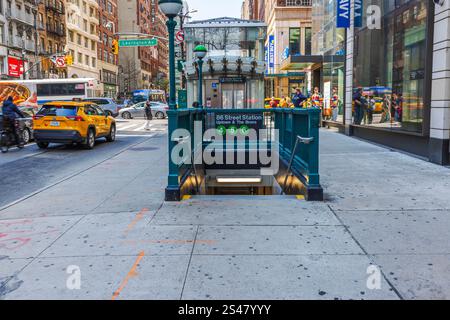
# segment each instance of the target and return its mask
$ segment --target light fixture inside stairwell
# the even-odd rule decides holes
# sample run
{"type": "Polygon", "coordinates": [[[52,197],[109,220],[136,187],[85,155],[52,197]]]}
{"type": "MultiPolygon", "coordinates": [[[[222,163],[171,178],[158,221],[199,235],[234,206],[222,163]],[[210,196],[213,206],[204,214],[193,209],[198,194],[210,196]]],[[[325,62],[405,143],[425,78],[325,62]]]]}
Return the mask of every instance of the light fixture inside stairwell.
{"type": "Polygon", "coordinates": [[[219,183],[238,183],[236,184],[243,183],[261,183],[262,181],[262,177],[217,177],[216,180],[219,183]]]}

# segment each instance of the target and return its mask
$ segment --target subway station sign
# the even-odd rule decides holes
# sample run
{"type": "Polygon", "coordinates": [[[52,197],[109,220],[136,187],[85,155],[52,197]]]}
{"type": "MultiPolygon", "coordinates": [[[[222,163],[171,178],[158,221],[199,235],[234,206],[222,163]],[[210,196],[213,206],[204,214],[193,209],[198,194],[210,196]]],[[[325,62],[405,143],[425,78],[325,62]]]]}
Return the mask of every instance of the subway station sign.
{"type": "Polygon", "coordinates": [[[251,129],[258,130],[263,128],[263,122],[264,118],[263,114],[249,113],[216,113],[214,116],[216,130],[222,135],[238,135],[247,136],[251,129]]]}

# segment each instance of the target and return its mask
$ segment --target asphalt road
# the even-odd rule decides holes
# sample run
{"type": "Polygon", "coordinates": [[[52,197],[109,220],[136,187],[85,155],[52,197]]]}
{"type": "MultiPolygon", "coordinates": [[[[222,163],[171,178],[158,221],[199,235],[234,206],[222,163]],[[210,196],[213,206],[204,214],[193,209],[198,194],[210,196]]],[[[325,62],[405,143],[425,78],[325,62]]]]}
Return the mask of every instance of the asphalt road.
{"type": "Polygon", "coordinates": [[[167,121],[154,120],[149,131],[144,129],[145,121],[141,120],[119,120],[117,124],[118,128],[118,137],[114,143],[108,143],[103,139],[98,140],[96,146],[93,150],[85,150],[81,147],[58,145],[51,145],[49,149],[44,151],[39,149],[34,143],[27,145],[24,150],[11,149],[9,153],[0,155],[0,208],[42,189],[85,171],[143,142],[163,133],[167,130],[167,121]]]}

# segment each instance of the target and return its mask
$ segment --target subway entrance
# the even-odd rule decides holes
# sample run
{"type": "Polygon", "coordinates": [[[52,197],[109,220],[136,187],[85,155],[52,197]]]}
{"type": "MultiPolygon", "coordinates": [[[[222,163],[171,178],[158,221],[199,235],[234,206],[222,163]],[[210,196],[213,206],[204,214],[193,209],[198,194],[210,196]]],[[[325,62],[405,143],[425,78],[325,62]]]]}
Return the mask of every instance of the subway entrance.
{"type": "Polygon", "coordinates": [[[320,184],[318,160],[319,150],[319,125],[320,109],[275,109],[271,110],[263,109],[188,109],[186,110],[169,110],[169,147],[170,153],[169,172],[169,184],[166,190],[166,201],[178,201],[186,195],[251,195],[256,196],[279,195],[291,195],[302,196],[311,201],[323,201],[323,190],[320,184]]]}

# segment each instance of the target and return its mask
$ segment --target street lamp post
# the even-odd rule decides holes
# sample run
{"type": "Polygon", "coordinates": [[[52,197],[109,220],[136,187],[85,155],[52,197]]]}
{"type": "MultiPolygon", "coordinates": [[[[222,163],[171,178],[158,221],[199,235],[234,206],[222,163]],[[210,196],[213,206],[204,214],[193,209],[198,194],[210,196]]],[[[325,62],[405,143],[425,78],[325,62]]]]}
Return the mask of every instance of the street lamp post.
{"type": "Polygon", "coordinates": [[[176,98],[175,67],[175,41],[174,36],[175,32],[175,28],[177,24],[174,19],[179,13],[182,9],[183,5],[181,0],[159,0],[159,6],[162,12],[166,15],[168,19],[166,23],[168,29],[169,39],[169,98],[169,109],[173,110],[176,109],[176,98]]]}
{"type": "Polygon", "coordinates": [[[203,60],[207,53],[207,51],[206,47],[202,45],[198,45],[194,50],[195,57],[197,58],[198,68],[199,77],[198,88],[198,100],[199,108],[203,108],[203,60]]]}
{"type": "Polygon", "coordinates": [[[178,127],[178,111],[176,107],[175,78],[175,37],[174,35],[177,22],[173,19],[178,15],[183,6],[182,0],[159,0],[158,4],[160,9],[168,18],[166,25],[168,30],[169,38],[169,98],[168,123],[169,121],[168,136],[168,146],[169,154],[168,167],[169,165],[168,185],[165,191],[165,197],[166,201],[179,201],[181,196],[179,185],[179,173],[177,164],[171,159],[171,151],[175,148],[177,143],[172,140],[172,134],[178,127]]]}

